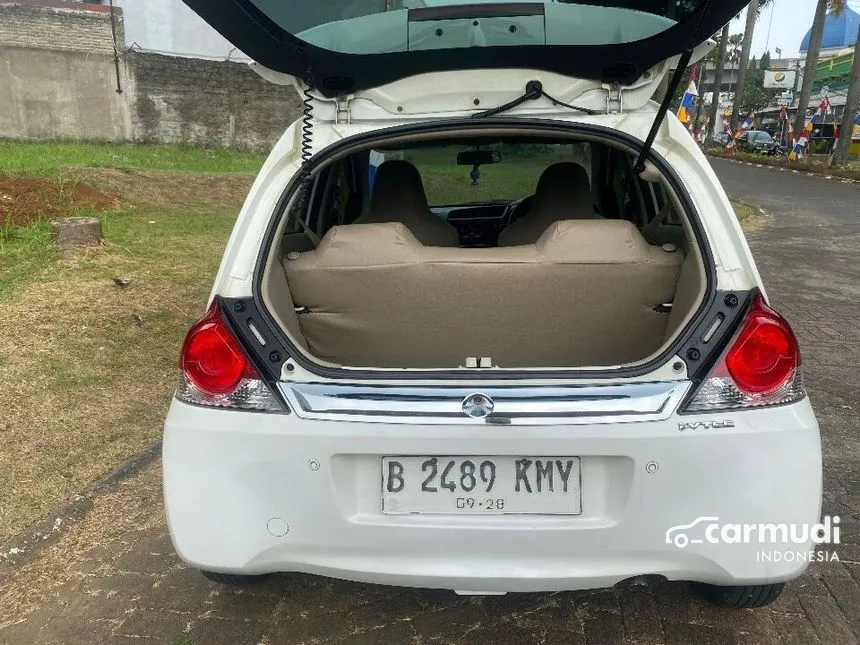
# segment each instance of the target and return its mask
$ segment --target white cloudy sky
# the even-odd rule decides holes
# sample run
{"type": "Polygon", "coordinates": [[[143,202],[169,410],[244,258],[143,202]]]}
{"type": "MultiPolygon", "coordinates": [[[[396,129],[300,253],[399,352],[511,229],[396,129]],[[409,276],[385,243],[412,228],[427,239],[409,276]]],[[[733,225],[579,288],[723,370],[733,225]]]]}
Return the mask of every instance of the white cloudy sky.
{"type": "MultiPolygon", "coordinates": [[[[800,43],[806,32],[811,26],[816,5],[816,0],[774,0],[761,14],[756,27],[751,54],[759,58],[767,48],[771,51],[772,56],[776,58],[775,47],[782,49],[782,57],[793,57],[798,55],[800,43]]],[[[733,20],[730,28],[732,33],[742,32],[745,25],[745,10],[739,20],[733,20]]],[[[860,11],[860,0],[849,0],[849,5],[856,11],[860,11]]]]}

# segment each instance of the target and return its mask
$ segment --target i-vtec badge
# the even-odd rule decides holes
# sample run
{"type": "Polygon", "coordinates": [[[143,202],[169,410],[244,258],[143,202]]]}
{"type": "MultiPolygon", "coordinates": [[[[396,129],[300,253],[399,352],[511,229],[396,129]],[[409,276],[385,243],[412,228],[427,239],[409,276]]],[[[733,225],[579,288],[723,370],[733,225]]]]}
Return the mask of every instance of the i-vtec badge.
{"type": "Polygon", "coordinates": [[[720,421],[704,421],[684,422],[678,423],[679,431],[704,430],[731,428],[735,426],[734,421],[728,420],[724,420],[720,421]]]}

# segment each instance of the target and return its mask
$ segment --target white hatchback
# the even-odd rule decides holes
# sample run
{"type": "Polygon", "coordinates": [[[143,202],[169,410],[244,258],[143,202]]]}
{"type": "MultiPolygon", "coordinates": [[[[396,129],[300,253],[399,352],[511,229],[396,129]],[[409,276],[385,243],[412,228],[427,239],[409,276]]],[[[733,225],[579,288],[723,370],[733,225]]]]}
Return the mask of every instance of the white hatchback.
{"type": "MultiPolygon", "coordinates": [[[[595,4],[339,1],[184,0],[253,60],[256,71],[272,82],[294,84],[304,98],[305,114],[279,140],[247,196],[216,278],[207,313],[190,329],[182,350],[180,383],[164,427],[164,489],[170,531],[179,557],[223,583],[249,582],[271,572],[306,572],[360,581],[481,593],[580,589],[665,580],[694,580],[714,603],[745,607],[767,604],[806,567],[802,558],[761,558],[762,551],[789,547],[750,540],[691,539],[682,531],[707,524],[809,526],[819,520],[821,496],[820,432],[802,384],[798,344],[787,322],[768,305],[761,280],[730,204],[708,163],[683,125],[651,97],[667,74],[672,97],[687,66],[709,50],[708,40],[745,2],[658,0],[595,4]]],[[[790,549],[808,552],[811,540],[790,549]]]]}

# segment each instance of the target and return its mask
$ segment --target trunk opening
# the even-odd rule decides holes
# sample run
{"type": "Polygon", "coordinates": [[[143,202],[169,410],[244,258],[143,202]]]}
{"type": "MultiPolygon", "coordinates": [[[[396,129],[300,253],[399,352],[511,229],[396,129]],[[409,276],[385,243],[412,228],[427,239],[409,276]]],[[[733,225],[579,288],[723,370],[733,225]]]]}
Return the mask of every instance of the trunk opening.
{"type": "Polygon", "coordinates": [[[638,147],[602,129],[570,128],[549,135],[544,127],[526,135],[520,121],[516,132],[491,124],[408,135],[380,136],[316,156],[304,203],[297,208],[295,181],[281,201],[286,207],[273,224],[268,251],[259,269],[259,301],[289,342],[290,355],[307,370],[324,374],[419,374],[464,376],[462,368],[493,368],[493,377],[546,374],[560,377],[587,370],[590,376],[644,373],[672,358],[693,322],[699,322],[712,289],[713,268],[694,215],[675,178],[660,172],[659,160],[638,177],[633,169],[638,147]]]}

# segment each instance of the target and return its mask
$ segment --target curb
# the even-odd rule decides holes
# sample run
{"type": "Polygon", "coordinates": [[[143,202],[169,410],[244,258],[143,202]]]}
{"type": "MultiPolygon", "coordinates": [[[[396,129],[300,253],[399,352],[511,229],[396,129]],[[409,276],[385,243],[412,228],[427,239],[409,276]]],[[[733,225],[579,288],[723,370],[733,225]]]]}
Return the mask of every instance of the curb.
{"type": "Polygon", "coordinates": [[[94,505],[93,500],[99,495],[117,488],[122,481],[136,474],[156,461],[160,457],[162,441],[159,440],[131,458],[120,464],[114,471],[92,484],[90,488],[82,494],[75,495],[72,499],[22,531],[0,546],[0,572],[6,573],[34,560],[37,555],[46,548],[56,543],[69,528],[87,515],[94,505]]]}
{"type": "Polygon", "coordinates": [[[747,161],[734,159],[726,156],[705,154],[707,158],[721,159],[735,164],[761,168],[765,168],[783,172],[789,172],[837,182],[847,184],[859,184],[860,180],[835,176],[795,169],[788,167],[765,164],[759,164],[747,161]]]}

